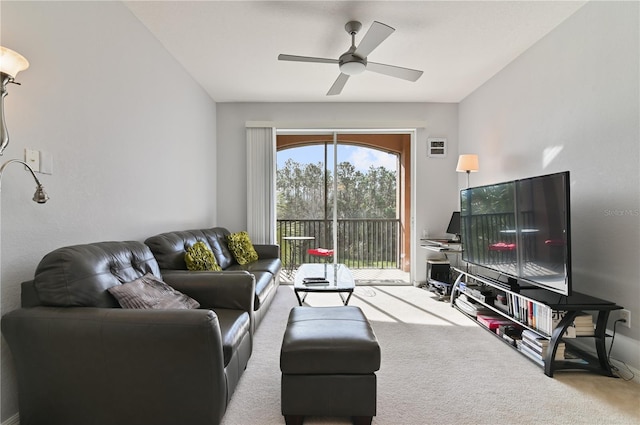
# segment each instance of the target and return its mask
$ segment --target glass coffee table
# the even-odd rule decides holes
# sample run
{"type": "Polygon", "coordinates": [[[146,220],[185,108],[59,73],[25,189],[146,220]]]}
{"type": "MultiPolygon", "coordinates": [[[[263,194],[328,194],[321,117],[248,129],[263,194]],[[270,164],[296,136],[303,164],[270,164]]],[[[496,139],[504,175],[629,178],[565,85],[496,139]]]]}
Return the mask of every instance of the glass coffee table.
{"type": "Polygon", "coordinates": [[[344,305],[348,305],[350,299],[355,287],[355,282],[350,270],[343,264],[311,264],[307,263],[301,265],[297,270],[294,282],[294,291],[300,306],[305,300],[307,295],[312,292],[323,293],[338,293],[342,300],[344,305]],[[299,293],[303,293],[302,298],[299,293]]]}

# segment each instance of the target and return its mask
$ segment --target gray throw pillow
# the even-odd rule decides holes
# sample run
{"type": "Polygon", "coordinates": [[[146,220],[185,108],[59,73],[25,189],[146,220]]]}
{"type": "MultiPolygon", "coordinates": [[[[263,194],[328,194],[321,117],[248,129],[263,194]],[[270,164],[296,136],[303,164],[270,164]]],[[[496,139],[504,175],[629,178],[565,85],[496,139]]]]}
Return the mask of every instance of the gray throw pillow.
{"type": "Polygon", "coordinates": [[[197,309],[200,305],[198,302],[190,297],[174,289],[150,273],[149,273],[133,281],[112,287],[107,290],[115,297],[122,308],[133,309],[197,309]]]}

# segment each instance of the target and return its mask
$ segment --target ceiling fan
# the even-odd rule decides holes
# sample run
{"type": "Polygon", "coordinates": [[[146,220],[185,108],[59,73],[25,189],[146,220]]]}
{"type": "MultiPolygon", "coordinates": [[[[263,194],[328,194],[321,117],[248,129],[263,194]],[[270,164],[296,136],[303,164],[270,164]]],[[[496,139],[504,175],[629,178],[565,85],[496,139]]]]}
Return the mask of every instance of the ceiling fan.
{"type": "Polygon", "coordinates": [[[422,71],[368,61],[368,55],[396,30],[380,22],[374,21],[358,46],[355,45],[355,35],[362,29],[362,24],[357,21],[350,21],[345,26],[346,32],[351,35],[352,41],[351,47],[337,59],[323,58],[280,54],[277,60],[289,61],[339,64],[340,74],[328,92],[327,96],[340,94],[350,76],[360,74],[366,70],[414,82],[418,80],[423,73],[422,71]]]}

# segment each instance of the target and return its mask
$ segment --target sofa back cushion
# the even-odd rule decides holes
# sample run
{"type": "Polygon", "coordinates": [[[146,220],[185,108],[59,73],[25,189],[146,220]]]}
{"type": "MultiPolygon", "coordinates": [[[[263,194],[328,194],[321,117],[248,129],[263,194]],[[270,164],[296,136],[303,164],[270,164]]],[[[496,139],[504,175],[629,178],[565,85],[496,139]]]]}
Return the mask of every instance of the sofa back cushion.
{"type": "Polygon", "coordinates": [[[217,263],[223,270],[236,263],[235,259],[228,248],[227,241],[227,237],[230,233],[227,229],[220,227],[214,228],[167,232],[150,237],[145,242],[149,247],[156,258],[161,269],[180,270],[187,270],[185,255],[188,249],[196,243],[201,241],[207,245],[211,250],[216,258],[217,263]]]}
{"type": "Polygon", "coordinates": [[[115,299],[107,290],[113,286],[133,281],[149,273],[161,279],[160,271],[156,260],[147,246],[134,240],[125,242],[102,242],[59,248],[44,256],[37,267],[33,282],[42,305],[66,307],[120,307],[115,299]]]}
{"type": "Polygon", "coordinates": [[[230,233],[226,228],[220,227],[216,227],[214,228],[202,230],[203,234],[205,235],[220,266],[225,269],[232,265],[237,264],[235,259],[228,246],[227,238],[230,233]]]}

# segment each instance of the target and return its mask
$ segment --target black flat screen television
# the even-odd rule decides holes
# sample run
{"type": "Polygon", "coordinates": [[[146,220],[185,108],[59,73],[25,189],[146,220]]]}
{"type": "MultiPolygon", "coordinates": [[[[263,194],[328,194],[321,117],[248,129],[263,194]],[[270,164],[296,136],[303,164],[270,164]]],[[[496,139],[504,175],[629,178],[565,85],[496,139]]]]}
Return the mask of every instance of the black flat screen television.
{"type": "Polygon", "coordinates": [[[507,278],[507,284],[515,289],[531,286],[539,287],[565,295],[571,295],[570,202],[569,171],[461,190],[461,237],[463,250],[462,259],[467,262],[498,273],[498,279],[507,278]]]}

